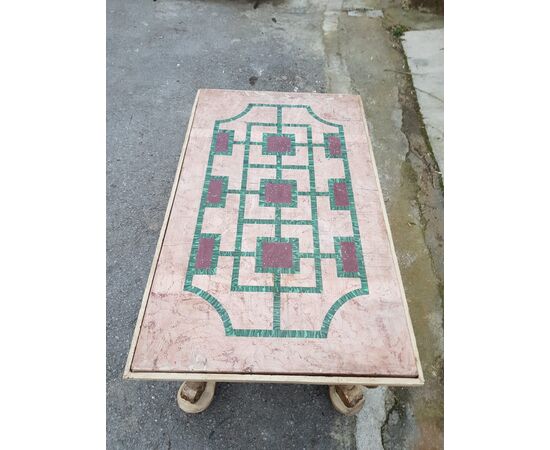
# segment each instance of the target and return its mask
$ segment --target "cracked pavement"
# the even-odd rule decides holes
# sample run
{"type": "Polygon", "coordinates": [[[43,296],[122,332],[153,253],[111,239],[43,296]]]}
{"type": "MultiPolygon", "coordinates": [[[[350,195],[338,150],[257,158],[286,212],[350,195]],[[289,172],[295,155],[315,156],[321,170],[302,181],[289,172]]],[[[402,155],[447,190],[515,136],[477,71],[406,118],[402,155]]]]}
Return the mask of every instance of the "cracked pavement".
{"type": "Polygon", "coordinates": [[[400,42],[387,30],[392,24],[401,23],[412,29],[442,28],[442,17],[401,10],[399,2],[380,0],[281,1],[261,2],[255,10],[251,1],[214,1],[162,0],[136,3],[108,0],[107,5],[107,448],[120,449],[280,448],[434,449],[443,447],[443,187],[420,115],[400,42]],[[176,405],[177,382],[122,381],[122,371],[165,210],[196,89],[211,88],[356,93],[362,96],[393,236],[426,380],[425,386],[413,389],[376,388],[366,390],[366,405],[358,417],[344,417],[332,410],[326,386],[239,384],[219,383],[213,405],[203,414],[187,417],[176,405]]]}

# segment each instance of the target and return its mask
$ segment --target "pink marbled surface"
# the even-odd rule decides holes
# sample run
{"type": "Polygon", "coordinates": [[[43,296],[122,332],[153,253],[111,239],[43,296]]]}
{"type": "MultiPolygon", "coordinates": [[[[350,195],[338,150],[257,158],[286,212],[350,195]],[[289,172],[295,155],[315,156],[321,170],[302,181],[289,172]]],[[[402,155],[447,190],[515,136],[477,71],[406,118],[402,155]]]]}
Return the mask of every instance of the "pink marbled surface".
{"type": "MultiPolygon", "coordinates": [[[[161,249],[131,367],[135,371],[291,374],[324,374],[414,377],[418,375],[401,292],[383,216],[359,100],[358,96],[340,95],[204,90],[200,94],[182,171],[164,241],[161,249]],[[349,300],[334,316],[326,339],[243,337],[226,336],[219,315],[205,300],[183,289],[215,120],[232,117],[244,110],[249,103],[309,104],[319,117],[343,125],[370,294],[349,300]]],[[[234,328],[271,328],[273,323],[272,293],[231,292],[229,287],[234,258],[220,255],[216,275],[194,275],[193,284],[217,297],[229,314],[234,328]]],[[[341,295],[360,287],[360,279],[336,277],[336,260],[324,259],[321,264],[324,288],[321,294],[282,293],[281,298],[281,329],[319,329],[326,312],[341,295]]],[[[225,208],[207,208],[202,232],[221,234],[220,250],[234,250],[239,195],[228,194],[225,208]]],[[[331,210],[328,197],[318,197],[318,209],[321,252],[334,252],[333,236],[352,235],[349,211],[331,210]]],[[[229,175],[229,189],[240,189],[244,146],[238,144],[233,147],[233,157],[218,157],[212,175],[229,175]]],[[[318,190],[328,190],[328,179],[345,177],[341,160],[324,158],[324,152],[315,154],[315,179],[318,190]]],[[[247,122],[275,122],[272,111],[260,109],[220,128],[235,130],[235,140],[245,140],[247,122]]],[[[335,129],[314,121],[304,109],[285,109],[284,122],[313,123],[313,142],[323,142],[323,134],[335,129]]],[[[281,285],[315,286],[313,259],[300,259],[300,273],[281,275],[281,285]]],[[[239,282],[260,285],[274,283],[272,274],[255,272],[254,257],[242,257],[239,282]]],[[[282,237],[300,237],[300,252],[313,252],[313,239],[310,226],[282,225],[282,237]]],[[[243,236],[243,251],[255,251],[256,236],[274,236],[273,225],[245,225],[243,236]]],[[[282,219],[311,219],[310,198],[299,195],[299,208],[282,208],[282,219]]],[[[273,218],[273,209],[260,207],[258,195],[250,195],[246,203],[246,217],[273,218]]],[[[275,169],[250,169],[247,189],[259,189],[260,178],[274,178],[275,169]]],[[[283,171],[283,177],[297,180],[299,190],[309,190],[309,180],[304,171],[283,171]]],[[[275,157],[262,155],[260,147],[251,146],[250,158],[253,163],[274,163],[275,157]]],[[[284,164],[307,164],[307,147],[298,147],[296,157],[285,156],[284,164]]],[[[262,132],[274,132],[273,127],[253,127],[251,141],[261,141],[262,132]]],[[[297,142],[306,142],[305,132],[293,128],[297,142]]]]}

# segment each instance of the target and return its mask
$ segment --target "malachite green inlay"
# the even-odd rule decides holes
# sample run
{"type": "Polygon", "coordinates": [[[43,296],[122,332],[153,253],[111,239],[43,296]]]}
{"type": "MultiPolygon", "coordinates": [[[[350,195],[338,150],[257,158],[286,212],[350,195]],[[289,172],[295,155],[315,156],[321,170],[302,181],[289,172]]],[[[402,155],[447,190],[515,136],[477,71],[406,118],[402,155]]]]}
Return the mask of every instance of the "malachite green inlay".
{"type": "Polygon", "coordinates": [[[368,287],[344,136],[343,126],[323,119],[316,115],[309,105],[249,104],[242,112],[231,118],[217,120],[214,125],[213,135],[185,281],[184,289],[199,296],[210,304],[219,315],[227,336],[250,337],[298,338],[327,338],[332,319],[340,307],[351,299],[368,294],[368,287]],[[215,275],[219,256],[233,259],[231,282],[231,291],[253,293],[260,292],[273,294],[273,325],[271,329],[235,329],[227,312],[219,300],[209,293],[193,285],[193,275],[215,275]],[[360,278],[362,287],[347,293],[336,299],[325,315],[320,330],[297,330],[281,329],[281,294],[289,293],[308,294],[318,294],[323,292],[321,265],[323,259],[336,259],[338,277],[360,278]],[[202,233],[205,210],[212,207],[225,208],[227,194],[239,195],[239,204],[236,235],[233,250],[219,251],[221,235],[202,233]],[[318,196],[329,196],[331,208],[348,210],[354,235],[334,238],[335,253],[322,253],[320,249],[319,222],[317,200],[318,196]],[[240,189],[228,189],[228,176],[213,176],[213,167],[220,156],[232,156],[235,143],[244,146],[240,189]],[[329,180],[328,193],[325,186],[316,186],[315,171],[315,153],[323,150],[326,158],[338,158],[342,160],[345,178],[329,180]],[[284,109],[299,108],[306,110],[315,121],[334,128],[334,132],[323,134],[323,142],[313,142],[312,124],[284,122],[284,109]],[[306,287],[281,285],[281,274],[300,272],[300,258],[314,259],[315,269],[315,286],[306,287]],[[256,107],[273,108],[277,122],[246,122],[246,135],[244,140],[235,141],[235,132],[229,124],[242,118],[256,107]],[[240,285],[239,280],[242,258],[255,257],[255,271],[263,273],[273,273],[273,283],[268,285],[240,285]],[[274,236],[258,237],[255,251],[242,251],[244,224],[274,224],[274,236]],[[299,253],[299,238],[282,236],[282,225],[311,225],[313,240],[313,251],[299,253]],[[297,207],[297,196],[309,196],[311,205],[311,220],[299,220],[283,219],[282,208],[297,207]],[[245,216],[246,195],[259,195],[260,206],[274,208],[274,219],[263,219],[245,216]],[[275,179],[260,179],[260,190],[247,189],[250,169],[275,169],[275,179]],[[309,190],[298,192],[296,180],[284,179],[282,174],[285,169],[309,171],[309,190]],[[250,150],[253,145],[262,146],[262,154],[274,157],[274,163],[258,164],[250,163],[250,150]],[[307,164],[285,164],[285,156],[295,156],[297,147],[309,152],[307,164]],[[273,133],[263,133],[261,142],[251,141],[252,127],[273,127],[273,133]],[[296,134],[283,132],[292,127],[303,128],[307,133],[307,142],[296,142],[296,134]],[[272,185],[267,197],[265,188],[270,183],[288,186],[275,190],[272,185]],[[335,183],[345,183],[345,187],[337,184],[337,199],[334,194],[335,183]],[[264,261],[266,250],[268,258],[264,261]],[[199,249],[203,239],[203,248],[199,249]]]}
{"type": "MultiPolygon", "coordinates": [[[[280,168],[284,170],[287,169],[304,170],[308,170],[308,166],[306,165],[286,165],[282,164],[280,168]]],[[[268,168],[275,169],[279,168],[278,164],[250,164],[249,167],[252,168],[268,168]]]]}

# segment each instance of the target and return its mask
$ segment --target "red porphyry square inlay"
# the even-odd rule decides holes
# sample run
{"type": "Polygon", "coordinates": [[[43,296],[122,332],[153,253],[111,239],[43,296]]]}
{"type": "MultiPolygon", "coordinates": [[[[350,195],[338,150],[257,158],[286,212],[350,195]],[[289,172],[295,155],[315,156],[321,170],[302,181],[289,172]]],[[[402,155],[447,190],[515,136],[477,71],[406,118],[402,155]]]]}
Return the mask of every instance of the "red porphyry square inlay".
{"type": "Polygon", "coordinates": [[[286,136],[267,136],[267,148],[269,152],[286,153],[291,151],[291,139],[286,136]]]}
{"type": "Polygon", "coordinates": [[[228,151],[229,141],[229,133],[225,132],[218,132],[216,140],[216,144],[215,151],[218,153],[224,153],[228,151]]]}
{"type": "Polygon", "coordinates": [[[358,262],[356,252],[356,247],[354,242],[341,242],[341,252],[343,267],[344,272],[358,272],[359,268],[358,267],[358,262]]]}
{"type": "Polygon", "coordinates": [[[223,187],[223,181],[218,179],[212,179],[209,184],[207,199],[208,203],[219,203],[221,200],[222,191],[223,187]]]}
{"type": "Polygon", "coordinates": [[[349,206],[349,199],[348,195],[347,186],[345,182],[338,182],[333,184],[333,193],[334,197],[335,205],[339,207],[345,207],[349,206]]]}
{"type": "Polygon", "coordinates": [[[329,135],[328,140],[330,155],[333,156],[340,156],[341,154],[341,142],[339,137],[334,136],[330,136],[329,135]]]}
{"type": "Polygon", "coordinates": [[[265,188],[265,201],[271,203],[291,203],[292,199],[292,185],[284,183],[266,183],[265,188]]]}
{"type": "Polygon", "coordinates": [[[293,265],[292,244],[284,242],[263,242],[262,247],[262,264],[263,268],[291,268],[293,265]]]}
{"type": "Polygon", "coordinates": [[[214,246],[215,242],[215,238],[200,238],[199,243],[196,259],[195,266],[196,269],[209,269],[211,266],[214,246]]]}

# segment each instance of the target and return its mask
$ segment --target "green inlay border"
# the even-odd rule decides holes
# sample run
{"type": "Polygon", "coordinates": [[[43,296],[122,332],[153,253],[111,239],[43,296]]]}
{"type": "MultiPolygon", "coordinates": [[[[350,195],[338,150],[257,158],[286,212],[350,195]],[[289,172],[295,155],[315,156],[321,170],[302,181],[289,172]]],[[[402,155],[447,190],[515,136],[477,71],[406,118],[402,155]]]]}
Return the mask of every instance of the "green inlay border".
{"type": "Polygon", "coordinates": [[[339,179],[328,179],[330,206],[331,210],[350,210],[351,206],[350,198],[350,193],[349,184],[346,179],[341,178],[339,179]],[[334,183],[346,183],[346,190],[348,198],[348,206],[340,206],[336,205],[334,190],[334,183]]]}
{"type": "Polygon", "coordinates": [[[299,273],[300,269],[299,242],[299,238],[266,237],[258,237],[256,245],[256,264],[255,271],[258,273],[272,273],[276,274],[287,273],[299,273]],[[262,263],[263,253],[263,242],[286,243],[290,243],[292,248],[292,267],[288,268],[276,268],[272,267],[264,268],[262,263]]]}
{"type": "MultiPolygon", "coordinates": [[[[281,164],[280,168],[284,170],[286,169],[303,170],[308,170],[308,166],[306,165],[289,165],[281,164]]],[[[270,168],[275,169],[279,168],[278,164],[258,164],[254,163],[249,165],[249,168],[270,168]]]]}
{"type": "Polygon", "coordinates": [[[233,327],[229,316],[227,312],[221,303],[217,299],[207,292],[197,287],[193,286],[186,280],[185,286],[185,290],[195,294],[199,296],[209,303],[213,307],[220,317],[222,321],[226,335],[229,336],[235,336],[235,331],[233,327]]]}
{"type": "Polygon", "coordinates": [[[290,207],[294,208],[297,207],[297,181],[290,179],[260,179],[260,197],[259,202],[260,206],[265,207],[290,207]],[[268,202],[265,198],[265,190],[266,184],[283,184],[292,185],[291,203],[268,202]]]}
{"type": "Polygon", "coordinates": [[[212,203],[208,201],[208,196],[206,199],[206,207],[213,208],[225,208],[226,204],[226,199],[228,191],[228,182],[229,176],[211,176],[209,182],[207,186],[207,193],[209,188],[210,182],[218,180],[222,181],[222,191],[220,197],[220,201],[216,203],[212,203]]]}
{"type": "Polygon", "coordinates": [[[278,220],[274,219],[249,218],[248,218],[243,219],[243,224],[275,224],[279,222],[282,225],[312,225],[313,221],[312,220],[288,219],[282,219],[278,220]]]}
{"type": "MultiPolygon", "coordinates": [[[[249,161],[250,145],[252,128],[256,123],[247,122],[246,127],[246,137],[242,168],[241,189],[239,196],[239,206],[237,224],[236,238],[234,247],[238,253],[242,250],[242,244],[244,225],[244,218],[246,202],[246,195],[248,175],[249,165],[249,161]]],[[[239,278],[241,258],[240,254],[237,254],[233,260],[233,265],[231,281],[231,291],[242,291],[239,282],[239,278]]]]}
{"type": "Polygon", "coordinates": [[[233,336],[248,337],[258,337],[281,338],[327,338],[327,332],[323,330],[282,330],[278,327],[273,329],[237,329],[233,330],[233,336]]]}

